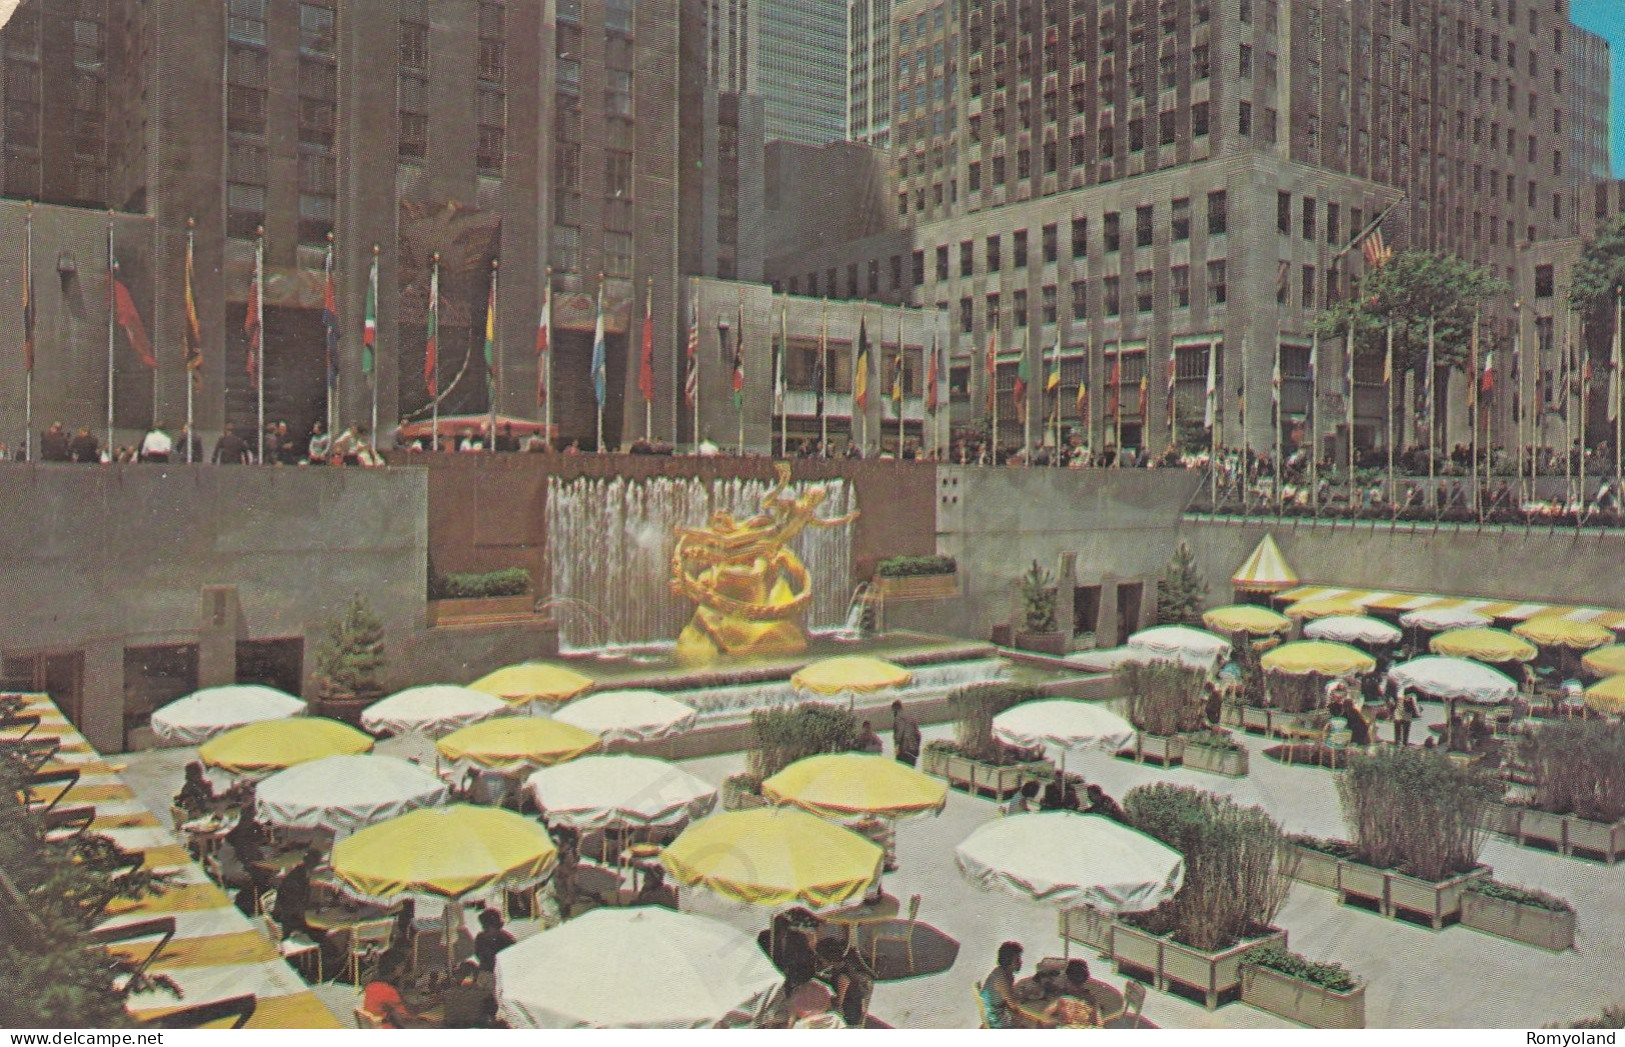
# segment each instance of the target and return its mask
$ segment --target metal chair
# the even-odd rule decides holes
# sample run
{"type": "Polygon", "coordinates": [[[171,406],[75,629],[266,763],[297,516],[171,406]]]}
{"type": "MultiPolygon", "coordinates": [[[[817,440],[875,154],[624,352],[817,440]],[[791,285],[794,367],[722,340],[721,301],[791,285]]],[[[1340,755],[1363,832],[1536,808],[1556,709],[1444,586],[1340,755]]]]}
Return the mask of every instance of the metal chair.
{"type": "Polygon", "coordinates": [[[323,981],[323,960],[321,945],[307,936],[297,932],[285,935],[279,925],[270,917],[261,915],[255,918],[262,932],[274,946],[283,960],[297,967],[300,961],[314,957],[315,980],[318,984],[323,981]]]}
{"type": "Polygon", "coordinates": [[[1118,1011],[1103,1020],[1102,1025],[1107,1026],[1132,1014],[1131,1028],[1139,1028],[1146,996],[1146,987],[1141,983],[1131,979],[1125,982],[1123,994],[1124,1004],[1118,1011]]]}
{"type": "Polygon", "coordinates": [[[395,922],[391,916],[383,919],[359,922],[351,928],[348,950],[348,961],[352,982],[358,986],[362,985],[362,969],[365,964],[378,962],[389,947],[395,922]]]}
{"type": "Polygon", "coordinates": [[[899,921],[891,920],[877,923],[871,933],[871,968],[875,965],[878,953],[878,946],[881,941],[899,941],[905,943],[910,973],[914,970],[913,944],[918,921],[918,915],[923,895],[915,894],[909,900],[906,919],[898,926],[899,921]]]}
{"type": "Polygon", "coordinates": [[[122,972],[115,981],[116,991],[122,996],[141,991],[144,987],[148,970],[176,934],[178,922],[174,916],[155,918],[91,932],[90,937],[93,942],[105,947],[153,938],[158,940],[139,961],[131,961],[129,972],[122,972]]]}

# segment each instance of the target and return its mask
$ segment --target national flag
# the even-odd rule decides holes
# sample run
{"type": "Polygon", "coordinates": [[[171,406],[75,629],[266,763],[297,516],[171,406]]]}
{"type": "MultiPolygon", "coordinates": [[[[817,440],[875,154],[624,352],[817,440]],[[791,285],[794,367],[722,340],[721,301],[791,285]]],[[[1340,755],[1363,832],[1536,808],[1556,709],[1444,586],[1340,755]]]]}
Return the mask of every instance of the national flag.
{"type": "Polygon", "coordinates": [[[193,237],[189,231],[184,270],[183,302],[184,306],[183,334],[185,366],[194,385],[200,384],[203,359],[201,327],[196,306],[194,287],[194,256],[193,237]]]}
{"type": "Polygon", "coordinates": [[[1089,396],[1086,376],[1080,378],[1077,389],[1076,404],[1081,426],[1087,430],[1089,423],[1089,396]]]}
{"type": "Polygon", "coordinates": [[[1012,396],[1019,410],[1024,402],[1030,374],[1029,359],[1029,354],[1024,346],[1020,355],[1012,392],[1012,396]]]}
{"type": "Polygon", "coordinates": [[[1215,428],[1218,404],[1218,366],[1219,346],[1216,344],[1209,347],[1204,410],[1204,427],[1211,432],[1215,428]]]}
{"type": "Polygon", "coordinates": [[[1236,391],[1238,415],[1237,413],[1238,424],[1245,435],[1247,403],[1246,396],[1246,389],[1244,384],[1239,384],[1236,391]]]}
{"type": "Polygon", "coordinates": [[[1485,353],[1483,366],[1479,382],[1479,392],[1482,399],[1488,399],[1493,393],[1496,382],[1496,376],[1494,360],[1495,353],[1492,349],[1485,353]]]}
{"type": "Polygon", "coordinates": [[[429,300],[426,321],[426,341],[424,371],[424,378],[428,394],[432,397],[438,396],[438,336],[439,314],[439,263],[438,257],[432,262],[429,300]]]}
{"type": "Polygon", "coordinates": [[[1121,412],[1121,362],[1114,354],[1108,380],[1108,398],[1106,408],[1106,414],[1113,416],[1120,416],[1121,412]]]}
{"type": "Polygon", "coordinates": [[[605,404],[607,395],[607,358],[603,301],[603,287],[601,281],[597,298],[597,307],[591,360],[590,367],[596,405],[601,411],[605,404]]]}
{"type": "Polygon", "coordinates": [[[989,330],[985,359],[986,389],[987,410],[990,415],[996,411],[997,381],[997,330],[989,330]]]}
{"type": "Polygon", "coordinates": [[[1148,404],[1149,382],[1148,374],[1142,364],[1142,374],[1139,382],[1138,405],[1138,413],[1143,422],[1148,417],[1148,404]]]}
{"type": "Polygon", "coordinates": [[[774,413],[782,416],[785,412],[785,357],[787,353],[788,334],[787,329],[787,305],[782,305],[781,310],[781,324],[774,346],[774,358],[773,365],[774,413]]]}
{"type": "Polygon", "coordinates": [[[868,398],[869,350],[865,319],[860,316],[860,325],[854,369],[854,395],[856,404],[860,410],[866,409],[868,398]]]}
{"type": "Polygon", "coordinates": [[[340,334],[334,274],[334,245],[329,241],[324,262],[324,296],[322,317],[325,335],[327,382],[329,390],[336,389],[338,380],[338,349],[340,334]]]}
{"type": "Polygon", "coordinates": [[[940,378],[939,367],[940,341],[937,333],[933,331],[933,339],[931,353],[927,368],[926,406],[929,413],[935,415],[939,408],[939,386],[940,378]]]}
{"type": "Polygon", "coordinates": [[[1311,425],[1313,420],[1318,394],[1318,385],[1317,366],[1318,346],[1312,344],[1308,354],[1308,395],[1305,411],[1305,425],[1311,425]]]}
{"type": "Polygon", "coordinates": [[[684,398],[687,405],[692,407],[696,402],[699,391],[699,350],[700,346],[699,301],[697,292],[690,298],[691,322],[689,329],[686,356],[686,371],[684,385],[684,398]]]}
{"type": "Polygon", "coordinates": [[[1271,380],[1271,422],[1272,428],[1277,428],[1280,423],[1280,414],[1282,383],[1282,374],[1280,352],[1278,346],[1272,369],[1271,380]]]}
{"type": "Polygon", "coordinates": [[[1607,400],[1607,419],[1611,422],[1617,421],[1620,412],[1621,382],[1622,363],[1625,363],[1625,347],[1622,347],[1622,312],[1620,291],[1616,288],[1616,311],[1613,340],[1611,349],[1610,372],[1607,400]]]}
{"type": "Polygon", "coordinates": [[[814,366],[813,385],[816,392],[815,416],[822,420],[825,411],[826,375],[826,361],[828,350],[828,319],[827,305],[821,316],[819,347],[814,366]]]}
{"type": "Polygon", "coordinates": [[[1062,375],[1061,352],[1062,348],[1060,335],[1058,330],[1057,333],[1051,367],[1046,383],[1046,393],[1057,393],[1061,385],[1062,375]]]}
{"type": "Polygon", "coordinates": [[[735,332],[735,348],[731,380],[734,404],[737,412],[743,408],[745,381],[745,319],[742,301],[738,308],[735,332]]]}
{"type": "Polygon", "coordinates": [[[118,324],[124,331],[132,347],[147,367],[156,368],[157,362],[137,308],[127,287],[117,276],[118,267],[115,261],[110,274],[115,316],[118,324]]]}
{"type": "MultiPolygon", "coordinates": [[[[28,222],[27,243],[23,276],[22,313],[24,336],[24,360],[26,373],[33,374],[36,343],[35,327],[36,321],[36,305],[34,287],[32,279],[32,233],[31,214],[28,222]]],[[[190,265],[190,255],[188,255],[188,268],[190,265]]]]}
{"type": "Polygon", "coordinates": [[[1512,390],[1511,403],[1511,411],[1512,419],[1515,424],[1520,423],[1522,419],[1521,373],[1521,338],[1514,338],[1509,375],[1509,382],[1512,390]]]}
{"type": "Polygon", "coordinates": [[[371,378],[375,371],[376,363],[376,344],[378,321],[377,313],[378,303],[378,259],[375,253],[370,267],[364,306],[361,366],[362,373],[371,378]]]}
{"type": "Polygon", "coordinates": [[[1381,230],[1380,225],[1370,232],[1361,242],[1361,248],[1367,267],[1372,268],[1379,268],[1392,258],[1393,250],[1385,245],[1381,230]]]}
{"type": "Polygon", "coordinates": [[[655,391],[655,383],[653,362],[654,334],[652,315],[652,282],[646,285],[646,309],[643,323],[640,353],[639,380],[639,389],[646,403],[653,403],[655,391]]]}
{"type": "Polygon", "coordinates": [[[1169,433],[1174,433],[1176,417],[1176,352],[1171,349],[1167,360],[1166,373],[1165,412],[1169,433]]]}
{"type": "Polygon", "coordinates": [[[259,382],[259,367],[261,351],[262,333],[260,326],[260,304],[263,274],[263,238],[256,242],[254,266],[248,290],[243,328],[248,342],[246,368],[251,384],[257,386],[259,382]]]}
{"type": "Polygon", "coordinates": [[[486,380],[488,396],[494,403],[495,391],[496,363],[495,357],[498,274],[498,264],[493,260],[489,284],[483,347],[483,354],[486,370],[486,380]]]}
{"type": "Polygon", "coordinates": [[[891,398],[900,413],[905,389],[905,357],[901,345],[894,362],[893,379],[891,386],[891,398]]]}

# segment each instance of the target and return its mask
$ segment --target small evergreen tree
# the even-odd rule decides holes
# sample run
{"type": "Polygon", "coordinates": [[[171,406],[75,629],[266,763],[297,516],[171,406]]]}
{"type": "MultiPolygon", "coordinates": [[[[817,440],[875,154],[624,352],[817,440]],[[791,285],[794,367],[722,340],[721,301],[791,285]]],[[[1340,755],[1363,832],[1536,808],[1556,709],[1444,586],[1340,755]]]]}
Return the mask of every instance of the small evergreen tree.
{"type": "Polygon", "coordinates": [[[1205,608],[1209,588],[1196,569],[1194,555],[1187,542],[1180,541],[1157,586],[1157,611],[1159,624],[1176,624],[1200,626],[1202,613],[1205,608]]]}
{"type": "Polygon", "coordinates": [[[316,652],[315,681],[321,698],[328,700],[356,699],[369,700],[383,696],[383,688],[379,680],[384,664],[383,624],[364,599],[356,594],[342,617],[330,623],[326,637],[316,652]]]}

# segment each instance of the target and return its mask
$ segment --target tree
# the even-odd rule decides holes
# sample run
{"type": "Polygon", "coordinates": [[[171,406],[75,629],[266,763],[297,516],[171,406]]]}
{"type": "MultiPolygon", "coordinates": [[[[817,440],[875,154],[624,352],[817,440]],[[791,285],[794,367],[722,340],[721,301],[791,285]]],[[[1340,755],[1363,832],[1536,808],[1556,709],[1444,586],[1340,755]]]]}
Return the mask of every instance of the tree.
{"type": "Polygon", "coordinates": [[[369,701],[383,695],[379,679],[384,663],[383,625],[364,599],[356,594],[343,616],[330,624],[327,636],[316,652],[315,679],[321,698],[331,701],[369,701]]]}
{"type": "MultiPolygon", "coordinates": [[[[1611,359],[1611,342],[1614,334],[1616,293],[1625,285],[1625,214],[1612,219],[1598,230],[1595,236],[1583,245],[1580,259],[1572,272],[1568,303],[1582,316],[1585,350],[1593,361],[1594,373],[1606,376],[1611,359]]],[[[1605,395],[1607,381],[1605,376],[1601,381],[1593,381],[1592,395],[1605,395]]],[[[1592,417],[1598,426],[1606,424],[1606,408],[1592,412],[1592,417]]],[[[1608,439],[1613,440],[1610,426],[1608,439]]]]}
{"type": "Polygon", "coordinates": [[[1206,604],[1208,586],[1197,571],[1194,555],[1187,542],[1180,541],[1157,584],[1157,614],[1159,624],[1199,625],[1206,604]]]}

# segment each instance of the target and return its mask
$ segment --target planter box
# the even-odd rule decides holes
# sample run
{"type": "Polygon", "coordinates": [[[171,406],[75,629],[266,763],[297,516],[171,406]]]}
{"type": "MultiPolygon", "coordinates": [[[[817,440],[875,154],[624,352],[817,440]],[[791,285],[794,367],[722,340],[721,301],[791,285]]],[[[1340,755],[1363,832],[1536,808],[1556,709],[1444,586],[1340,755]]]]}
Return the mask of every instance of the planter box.
{"type": "Polygon", "coordinates": [[[1392,919],[1402,912],[1422,917],[1435,929],[1441,929],[1446,922],[1459,917],[1462,899],[1468,884],[1475,880],[1489,877],[1493,871],[1486,865],[1469,872],[1435,883],[1406,875],[1393,870],[1379,870],[1357,862],[1344,860],[1338,865],[1338,889],[1341,902],[1347,903],[1351,897],[1376,903],[1380,915],[1392,919]]]}
{"type": "Polygon", "coordinates": [[[1181,762],[1185,749],[1184,739],[1180,736],[1163,736],[1138,732],[1132,746],[1119,752],[1119,756],[1132,759],[1139,764],[1149,760],[1165,767],[1175,766],[1181,762]]]}
{"type": "Polygon", "coordinates": [[[1243,963],[1241,969],[1241,998],[1243,1002],[1313,1028],[1338,1028],[1349,1029],[1365,1027],[1365,985],[1346,992],[1336,992],[1253,964],[1243,963]]]}
{"type": "Polygon", "coordinates": [[[881,576],[876,579],[876,588],[887,601],[906,601],[952,599],[961,596],[958,573],[893,577],[881,576]]]}
{"type": "Polygon", "coordinates": [[[1519,827],[1523,807],[1493,802],[1486,806],[1485,813],[1481,824],[1485,831],[1508,837],[1518,837],[1519,827]]]}
{"type": "Polygon", "coordinates": [[[1221,724],[1230,727],[1244,727],[1245,711],[1250,707],[1226,701],[1221,708],[1221,724]]]}
{"type": "Polygon", "coordinates": [[[1337,860],[1337,879],[1335,887],[1339,895],[1339,901],[1346,904],[1350,898],[1371,902],[1383,916],[1388,916],[1386,891],[1387,877],[1385,871],[1345,860],[1337,860]]]}
{"type": "Polygon", "coordinates": [[[1266,707],[1244,705],[1239,707],[1240,714],[1239,726],[1248,731],[1273,736],[1282,734],[1283,730],[1297,728],[1314,716],[1312,712],[1288,712],[1266,707]]]}
{"type": "Polygon", "coordinates": [[[1292,856],[1297,859],[1297,867],[1293,874],[1295,880],[1327,889],[1337,890],[1339,886],[1339,867],[1342,863],[1342,859],[1318,850],[1292,843],[1285,843],[1281,849],[1289,867],[1292,856]]]}
{"type": "Polygon", "coordinates": [[[1018,792],[1026,781],[1040,777],[1035,771],[1041,769],[1048,772],[1051,766],[1047,763],[999,765],[988,764],[955,754],[928,750],[922,754],[921,769],[926,773],[946,779],[950,784],[976,795],[988,795],[1000,801],[1018,792]]]}
{"type": "Polygon", "coordinates": [[[1230,750],[1198,745],[1185,744],[1182,754],[1183,765],[1188,768],[1231,777],[1241,777],[1247,775],[1249,768],[1248,750],[1230,750]]]}
{"type": "Polygon", "coordinates": [[[1610,865],[1614,864],[1625,851],[1625,820],[1609,823],[1593,821],[1570,815],[1565,822],[1565,844],[1563,854],[1572,855],[1577,851],[1582,851],[1591,856],[1599,857],[1610,865]]]}
{"type": "Polygon", "coordinates": [[[459,624],[470,624],[487,621],[529,617],[534,615],[536,598],[530,594],[521,596],[432,600],[427,601],[427,623],[429,627],[459,624]]]}
{"type": "Polygon", "coordinates": [[[1559,912],[1468,891],[1461,900],[1461,925],[1504,938],[1560,953],[1574,947],[1575,915],[1572,911],[1559,912]]]}
{"type": "Polygon", "coordinates": [[[1245,941],[1226,949],[1210,953],[1179,944],[1171,936],[1160,937],[1119,922],[1112,932],[1112,954],[1120,969],[1126,966],[1151,973],[1156,989],[1167,991],[1170,983],[1181,986],[1195,993],[1210,1010],[1216,1008],[1223,994],[1240,988],[1242,962],[1248,952],[1263,945],[1278,944],[1285,949],[1287,942],[1286,931],[1275,931],[1262,937],[1245,941]]]}
{"type": "Polygon", "coordinates": [[[1111,956],[1113,952],[1115,918],[1110,914],[1091,907],[1062,910],[1060,917],[1060,935],[1064,940],[1080,944],[1093,949],[1104,956],[1111,956]]]}
{"type": "Polygon", "coordinates": [[[724,810],[735,811],[752,809],[769,805],[768,801],[760,793],[738,783],[724,781],[721,791],[721,804],[724,810]]]}
{"type": "Polygon", "coordinates": [[[1044,632],[1040,633],[1016,631],[1013,638],[1014,646],[1019,649],[1059,657],[1066,656],[1069,648],[1069,640],[1064,632],[1044,632]]]}
{"type": "Polygon", "coordinates": [[[1520,813],[1515,837],[1521,845],[1527,845],[1531,842],[1548,845],[1559,852],[1565,852],[1565,822],[1568,816],[1555,814],[1531,808],[1525,808],[1520,813]]]}

